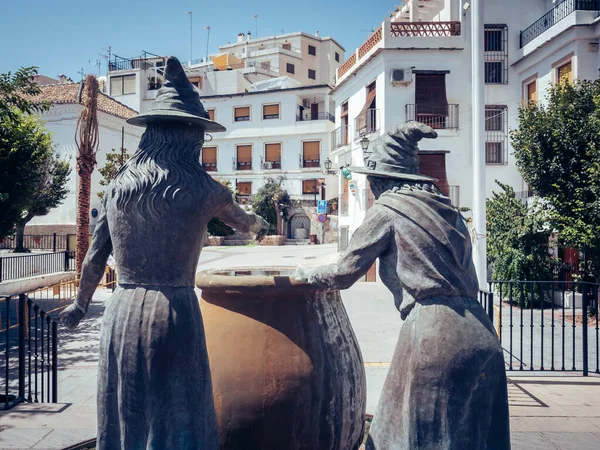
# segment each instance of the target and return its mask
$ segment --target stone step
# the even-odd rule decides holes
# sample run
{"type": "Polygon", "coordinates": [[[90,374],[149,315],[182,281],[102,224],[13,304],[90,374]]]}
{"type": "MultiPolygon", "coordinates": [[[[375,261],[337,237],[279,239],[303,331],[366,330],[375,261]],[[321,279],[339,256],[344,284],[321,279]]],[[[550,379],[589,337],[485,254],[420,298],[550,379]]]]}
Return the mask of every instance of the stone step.
{"type": "Polygon", "coordinates": [[[288,239],[284,245],[308,245],[310,244],[310,240],[308,239],[288,239]]]}

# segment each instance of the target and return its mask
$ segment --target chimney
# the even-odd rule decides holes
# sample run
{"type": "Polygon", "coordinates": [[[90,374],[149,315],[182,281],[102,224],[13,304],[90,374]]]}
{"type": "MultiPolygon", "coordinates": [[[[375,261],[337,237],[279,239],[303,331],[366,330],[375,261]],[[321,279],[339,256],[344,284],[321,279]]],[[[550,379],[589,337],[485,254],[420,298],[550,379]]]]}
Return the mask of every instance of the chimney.
{"type": "Polygon", "coordinates": [[[252,32],[248,31],[247,36],[247,40],[250,41],[251,39],[251,33],[252,32]]]}
{"type": "Polygon", "coordinates": [[[245,37],[244,33],[238,33],[238,34],[237,42],[240,43],[238,42],[242,42],[244,41],[244,37],[245,37]]]}
{"type": "Polygon", "coordinates": [[[316,30],[315,35],[317,37],[319,37],[319,32],[320,31],[316,30]]]}

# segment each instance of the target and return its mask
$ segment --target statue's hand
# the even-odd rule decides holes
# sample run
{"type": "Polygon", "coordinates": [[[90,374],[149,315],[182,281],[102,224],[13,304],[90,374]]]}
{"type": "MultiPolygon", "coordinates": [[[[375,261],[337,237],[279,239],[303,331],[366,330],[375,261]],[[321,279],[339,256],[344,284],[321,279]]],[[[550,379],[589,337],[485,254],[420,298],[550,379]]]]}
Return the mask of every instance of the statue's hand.
{"type": "Polygon", "coordinates": [[[75,306],[75,304],[71,304],[71,305],[64,309],[59,315],[62,325],[70,329],[76,328],[80,321],[85,315],[80,309],[75,306]]]}
{"type": "Polygon", "coordinates": [[[256,238],[259,242],[266,236],[270,229],[270,225],[266,220],[259,216],[260,220],[262,221],[261,226],[256,238]]]}

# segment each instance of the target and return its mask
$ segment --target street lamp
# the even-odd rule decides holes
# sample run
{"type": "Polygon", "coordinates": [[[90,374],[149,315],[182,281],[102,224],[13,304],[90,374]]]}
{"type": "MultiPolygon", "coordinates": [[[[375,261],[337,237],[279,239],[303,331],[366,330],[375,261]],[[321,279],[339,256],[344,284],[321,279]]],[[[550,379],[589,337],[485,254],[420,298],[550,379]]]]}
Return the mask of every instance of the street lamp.
{"type": "Polygon", "coordinates": [[[360,141],[360,144],[364,154],[365,153],[366,153],[368,149],[370,142],[369,138],[365,135],[365,137],[364,135],[360,141]]]}
{"type": "Polygon", "coordinates": [[[331,170],[332,165],[332,161],[331,161],[328,156],[324,162],[324,174],[328,174],[332,173],[331,170]]]}

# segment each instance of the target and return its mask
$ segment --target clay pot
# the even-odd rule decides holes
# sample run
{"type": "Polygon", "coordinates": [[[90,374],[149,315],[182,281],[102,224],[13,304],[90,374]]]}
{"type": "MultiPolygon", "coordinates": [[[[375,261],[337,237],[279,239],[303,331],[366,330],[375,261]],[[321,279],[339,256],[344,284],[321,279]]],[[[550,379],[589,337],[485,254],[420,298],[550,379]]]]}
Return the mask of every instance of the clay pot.
{"type": "Polygon", "coordinates": [[[364,427],[366,396],[365,373],[361,353],[338,290],[321,290],[313,286],[295,281],[291,268],[268,270],[246,268],[199,272],[195,281],[202,291],[200,306],[204,323],[220,437],[221,449],[232,450],[356,450],[360,445],[364,427]]]}

